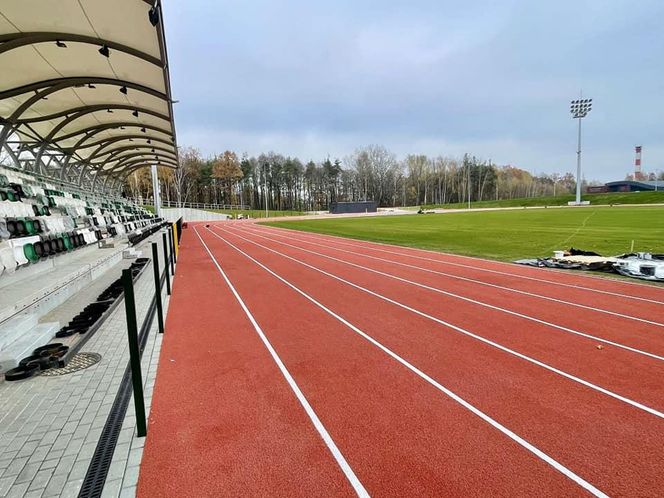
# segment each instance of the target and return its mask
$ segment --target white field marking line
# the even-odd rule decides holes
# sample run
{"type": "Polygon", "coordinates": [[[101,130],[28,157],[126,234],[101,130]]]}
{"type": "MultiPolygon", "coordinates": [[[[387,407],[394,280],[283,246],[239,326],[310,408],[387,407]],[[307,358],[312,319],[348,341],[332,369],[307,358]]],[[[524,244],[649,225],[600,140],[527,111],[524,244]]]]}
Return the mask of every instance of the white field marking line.
{"type": "Polygon", "coordinates": [[[193,228],[195,232],[211,259],[243,310],[256,332],[267,349],[284,377],[316,429],[324,441],[339,466],[343,472],[358,496],[363,497],[369,497],[370,495],[359,480],[341,452],[320,420],[288,370],[260,327],[226,274],[217,261],[200,235],[196,227],[193,228]]]}
{"type": "MultiPolygon", "coordinates": [[[[252,235],[283,245],[324,258],[328,259],[361,269],[362,270],[374,273],[435,292],[491,309],[502,312],[528,320],[566,332],[586,338],[598,341],[639,354],[644,355],[657,360],[664,361],[664,356],[662,356],[599,337],[521,313],[487,303],[463,296],[438,288],[403,278],[389,273],[374,269],[331,256],[323,254],[267,237],[251,231],[252,235]]],[[[385,260],[387,263],[392,261],[385,260]]]]}
{"type": "Polygon", "coordinates": [[[375,292],[314,266],[296,259],[229,231],[229,233],[260,247],[293,261],[376,297],[444,326],[515,356],[584,386],[630,405],[653,415],[664,420],[664,413],[618,394],[549,365],[541,361],[514,350],[438,318],[375,292]]]}
{"type": "MultiPolygon", "coordinates": [[[[420,259],[431,262],[498,274],[555,285],[620,297],[663,305],[663,301],[596,289],[579,285],[569,284],[508,272],[479,267],[432,258],[427,258],[408,253],[385,250],[372,246],[377,245],[394,248],[394,245],[372,241],[365,241],[323,234],[314,234],[298,230],[261,226],[260,230],[270,231],[274,230],[287,233],[296,233],[320,240],[333,240],[337,243],[345,245],[383,252],[391,254],[420,259]],[[357,242],[357,245],[343,241],[353,240],[357,242]]],[[[513,267],[514,263],[507,263],[466,256],[415,248],[403,248],[424,252],[439,256],[447,256],[503,265],[513,267]]],[[[627,284],[651,290],[657,288],[633,282],[615,281],[621,284],[627,284]]],[[[598,279],[605,282],[608,280],[590,275],[583,275],[584,278],[598,279]]],[[[543,271],[545,269],[530,267],[534,269],[543,271]]],[[[567,275],[562,273],[558,274],[567,275]]]]}
{"type": "Polygon", "coordinates": [[[556,248],[564,246],[566,244],[580,232],[587,224],[588,220],[594,216],[598,211],[592,211],[590,215],[585,218],[580,226],[570,235],[566,239],[559,243],[554,244],[549,251],[553,251],[557,249],[556,248]]]}
{"type": "Polygon", "coordinates": [[[428,383],[495,428],[523,447],[594,495],[600,497],[607,497],[607,495],[539,449],[450,390],[369,335],[364,332],[288,281],[218,234],[208,230],[215,236],[256,264],[283,283],[340,322],[354,332],[378,348],[428,383]]]}
{"type": "MultiPolygon", "coordinates": [[[[351,254],[388,263],[406,267],[430,273],[457,279],[495,288],[528,296],[576,307],[640,322],[660,327],[664,327],[664,323],[649,320],[604,309],[567,301],[560,299],[520,290],[453,274],[443,272],[396,261],[381,258],[361,253],[338,248],[329,245],[313,242],[307,239],[302,239],[295,237],[290,237],[275,233],[274,236],[285,238],[289,240],[295,240],[309,244],[318,246],[337,251],[351,254]]],[[[245,230],[245,232],[257,233],[258,231],[245,230]]]]}

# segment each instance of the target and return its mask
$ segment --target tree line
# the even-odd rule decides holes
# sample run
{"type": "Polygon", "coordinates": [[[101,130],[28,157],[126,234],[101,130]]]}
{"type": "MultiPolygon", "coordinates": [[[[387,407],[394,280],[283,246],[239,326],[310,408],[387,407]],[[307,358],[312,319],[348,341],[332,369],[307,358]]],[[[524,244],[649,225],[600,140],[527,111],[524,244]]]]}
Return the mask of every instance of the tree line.
{"type": "MultiPolygon", "coordinates": [[[[534,174],[511,165],[497,165],[469,154],[459,158],[445,156],[409,155],[401,159],[383,146],[371,145],[359,149],[343,160],[327,158],[318,162],[312,160],[304,162],[297,158],[271,152],[254,156],[239,157],[232,151],[206,158],[193,148],[181,148],[179,169],[159,168],[159,177],[162,199],[176,202],[245,205],[255,209],[264,209],[266,201],[269,209],[302,211],[325,210],[334,202],[370,200],[382,207],[409,206],[462,203],[473,201],[534,197],[572,193],[576,186],[573,174],[534,174]]],[[[147,168],[137,171],[128,177],[124,187],[126,195],[134,198],[150,199],[152,190],[150,172],[147,168]]]]}

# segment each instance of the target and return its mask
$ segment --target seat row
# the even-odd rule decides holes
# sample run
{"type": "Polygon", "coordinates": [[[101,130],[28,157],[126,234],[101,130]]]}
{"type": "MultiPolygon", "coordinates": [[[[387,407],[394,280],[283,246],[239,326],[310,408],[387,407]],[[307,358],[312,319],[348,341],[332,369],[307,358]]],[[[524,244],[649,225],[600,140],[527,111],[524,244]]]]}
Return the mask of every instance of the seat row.
{"type": "MultiPolygon", "coordinates": [[[[127,234],[129,243],[133,246],[168,223],[159,219],[154,220],[144,220],[124,224],[120,223],[103,227],[86,228],[70,230],[70,226],[59,225],[62,230],[44,232],[43,225],[39,220],[21,220],[19,224],[9,220],[6,230],[18,231],[20,225],[22,236],[0,242],[0,274],[15,272],[17,268],[46,259],[50,257],[69,252],[76,249],[102,240],[127,234]]],[[[54,228],[49,218],[49,228],[54,228]]],[[[0,222],[0,234],[4,228],[0,222]]]]}
{"type": "Polygon", "coordinates": [[[131,245],[135,245],[154,233],[163,227],[168,226],[169,222],[164,221],[159,223],[154,224],[147,227],[141,228],[128,235],[128,239],[131,245]]]}
{"type": "Polygon", "coordinates": [[[51,236],[44,236],[34,235],[10,240],[0,243],[0,269],[11,274],[19,267],[31,263],[35,263],[46,258],[71,251],[103,239],[104,237],[101,231],[80,230],[51,236]]]}
{"type": "Polygon", "coordinates": [[[77,226],[76,222],[70,217],[51,217],[49,218],[28,218],[6,219],[0,218],[0,239],[18,238],[30,235],[45,233],[57,233],[74,230],[77,226]]]}
{"type": "Polygon", "coordinates": [[[23,171],[16,170],[0,165],[0,201],[20,202],[26,200],[30,203],[34,203],[52,208],[57,207],[63,209],[71,208],[79,215],[100,215],[106,212],[118,215],[144,215],[149,214],[146,210],[130,203],[123,199],[111,197],[101,193],[85,192],[75,187],[69,191],[70,187],[66,187],[62,184],[58,185],[51,183],[47,180],[33,176],[23,171]]]}

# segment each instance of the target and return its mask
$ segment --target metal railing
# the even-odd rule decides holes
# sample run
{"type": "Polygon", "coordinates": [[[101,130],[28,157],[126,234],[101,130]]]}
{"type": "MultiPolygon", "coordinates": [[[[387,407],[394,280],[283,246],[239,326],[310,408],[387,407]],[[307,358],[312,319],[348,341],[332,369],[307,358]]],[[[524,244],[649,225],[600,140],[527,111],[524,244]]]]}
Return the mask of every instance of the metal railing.
{"type": "MultiPolygon", "coordinates": [[[[189,202],[167,201],[161,200],[161,207],[168,208],[188,208],[208,210],[250,210],[252,206],[240,204],[223,204],[209,203],[189,202]]],[[[128,198],[129,201],[139,205],[149,205],[154,201],[150,198],[139,199],[135,198],[128,198]]]]}
{"type": "MultiPolygon", "coordinates": [[[[147,431],[145,409],[143,394],[141,364],[142,348],[139,347],[139,338],[136,309],[134,298],[133,280],[130,269],[124,270],[122,276],[124,291],[132,382],[134,390],[134,399],[138,437],[144,437],[147,431]]],[[[159,332],[164,333],[162,293],[164,282],[166,285],[167,295],[171,295],[171,275],[175,275],[176,250],[175,245],[176,237],[173,233],[173,226],[169,226],[167,232],[162,234],[162,241],[164,256],[164,269],[160,276],[160,267],[158,251],[158,243],[151,242],[155,292],[143,322],[140,327],[141,333],[148,333],[152,325],[155,315],[157,316],[159,332]]],[[[182,220],[179,220],[175,225],[180,234],[182,220]]]]}

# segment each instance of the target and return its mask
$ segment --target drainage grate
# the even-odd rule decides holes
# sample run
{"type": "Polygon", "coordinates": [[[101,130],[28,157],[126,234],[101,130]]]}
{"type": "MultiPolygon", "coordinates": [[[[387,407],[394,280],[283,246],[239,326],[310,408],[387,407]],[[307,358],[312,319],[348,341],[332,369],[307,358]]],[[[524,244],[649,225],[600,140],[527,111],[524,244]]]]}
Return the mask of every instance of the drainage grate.
{"type": "Polygon", "coordinates": [[[85,369],[98,363],[102,357],[100,354],[88,352],[81,352],[74,355],[69,361],[65,367],[59,368],[53,368],[43,371],[40,375],[45,377],[60,376],[68,374],[85,369]]]}
{"type": "Polygon", "coordinates": [[[101,496],[117,442],[132,392],[132,385],[130,381],[130,369],[128,365],[124,373],[122,381],[101,434],[84,480],[79,491],[79,498],[96,498],[101,496]]]}
{"type": "MultiPolygon", "coordinates": [[[[101,497],[120,432],[133,391],[131,380],[131,367],[129,361],[123,375],[120,386],[99,439],[86,474],[78,494],[78,498],[97,498],[101,497]]],[[[139,349],[141,356],[145,347],[152,322],[156,309],[156,294],[152,300],[139,334],[139,349]]]]}

